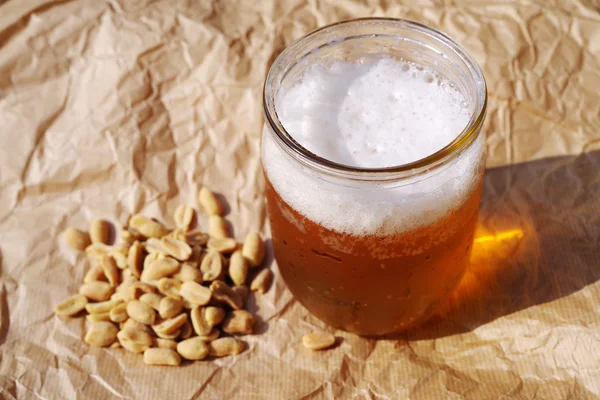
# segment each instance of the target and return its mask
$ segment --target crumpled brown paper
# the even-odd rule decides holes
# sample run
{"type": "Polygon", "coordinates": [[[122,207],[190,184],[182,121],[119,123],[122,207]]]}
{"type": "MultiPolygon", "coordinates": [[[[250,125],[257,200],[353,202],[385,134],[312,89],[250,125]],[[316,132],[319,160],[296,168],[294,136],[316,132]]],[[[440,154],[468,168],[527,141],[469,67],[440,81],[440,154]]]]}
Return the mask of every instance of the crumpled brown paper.
{"type": "Polygon", "coordinates": [[[485,399],[591,399],[600,397],[600,151],[600,7],[590,0],[492,2],[488,1],[372,1],[306,2],[298,0],[232,1],[54,1],[12,0],[0,6],[0,345],[0,398],[216,398],[296,399],[329,398],[394,399],[485,399]],[[121,351],[88,348],[82,341],[84,320],[60,320],[52,314],[52,305],[77,290],[87,267],[85,258],[72,252],[56,237],[67,227],[85,228],[93,216],[120,222],[134,210],[166,221],[180,202],[196,206],[196,190],[205,183],[226,196],[237,239],[258,228],[268,235],[260,165],[261,91],[264,77],[275,56],[291,41],[323,24],[363,16],[402,17],[440,28],[466,47],[480,62],[488,82],[490,98],[487,121],[488,164],[473,263],[445,310],[422,328],[378,342],[335,331],[342,343],[332,351],[313,353],[302,348],[301,335],[316,329],[329,329],[301,308],[278,278],[270,292],[251,301],[251,308],[260,316],[259,333],[247,338],[249,350],[238,356],[176,368],[144,367],[141,357],[121,351]]]}

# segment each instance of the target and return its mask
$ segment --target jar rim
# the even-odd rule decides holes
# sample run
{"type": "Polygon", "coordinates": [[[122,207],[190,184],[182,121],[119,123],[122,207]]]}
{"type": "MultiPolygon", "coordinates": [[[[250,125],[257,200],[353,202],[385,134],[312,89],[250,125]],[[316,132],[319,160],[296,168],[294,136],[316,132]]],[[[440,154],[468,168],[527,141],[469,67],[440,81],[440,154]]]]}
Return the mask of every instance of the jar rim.
{"type": "Polygon", "coordinates": [[[270,127],[279,146],[291,156],[308,167],[326,174],[354,180],[385,181],[390,181],[413,177],[420,174],[425,173],[446,163],[462,152],[477,136],[481,130],[486,113],[487,103],[487,89],[485,79],[480,67],[473,57],[461,46],[447,35],[435,29],[419,23],[403,19],[382,17],[369,17],[346,20],[324,26],[307,34],[286,47],[276,58],[268,72],[263,89],[263,108],[266,120],[270,127]],[[312,152],[296,141],[287,131],[277,116],[275,104],[275,97],[270,89],[273,85],[276,71],[294,49],[301,46],[325,31],[329,32],[346,26],[366,23],[390,23],[426,34],[440,41],[455,51],[468,68],[471,74],[470,78],[474,79],[477,93],[476,105],[466,126],[451,142],[439,150],[423,158],[407,163],[394,166],[370,168],[357,167],[331,161],[312,152]]]}

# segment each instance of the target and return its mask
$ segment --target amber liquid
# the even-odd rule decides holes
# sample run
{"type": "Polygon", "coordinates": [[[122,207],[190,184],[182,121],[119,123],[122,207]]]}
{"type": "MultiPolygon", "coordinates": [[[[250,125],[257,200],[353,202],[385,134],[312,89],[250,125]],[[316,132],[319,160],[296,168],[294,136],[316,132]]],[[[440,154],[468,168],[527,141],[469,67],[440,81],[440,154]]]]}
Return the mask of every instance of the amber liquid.
{"type": "Polygon", "coordinates": [[[376,336],[401,331],[415,325],[431,316],[440,302],[445,301],[464,273],[472,245],[479,206],[483,175],[481,175],[475,189],[461,207],[450,213],[433,224],[399,234],[376,236],[354,236],[333,231],[317,224],[300,214],[286,203],[276,191],[266,176],[266,196],[271,227],[274,252],[282,277],[297,300],[316,316],[331,326],[361,335],[376,336]]]}

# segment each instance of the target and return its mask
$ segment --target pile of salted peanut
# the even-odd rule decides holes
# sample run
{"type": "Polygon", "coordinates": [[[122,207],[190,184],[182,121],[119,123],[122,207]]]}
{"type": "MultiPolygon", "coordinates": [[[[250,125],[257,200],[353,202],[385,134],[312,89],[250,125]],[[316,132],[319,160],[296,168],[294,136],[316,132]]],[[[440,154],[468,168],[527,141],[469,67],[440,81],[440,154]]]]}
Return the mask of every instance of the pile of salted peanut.
{"type": "Polygon", "coordinates": [[[108,245],[111,225],[105,220],[94,220],[88,232],[70,228],[63,233],[69,247],[86,253],[92,263],[78,294],[55,305],[56,315],[72,317],[87,313],[86,317],[91,323],[85,336],[85,342],[94,346],[122,347],[134,353],[143,353],[144,363],[152,365],[180,365],[182,358],[189,360],[201,360],[210,355],[216,357],[239,354],[244,348],[244,343],[236,339],[237,335],[252,333],[255,322],[254,315],[243,309],[250,290],[264,293],[270,287],[273,276],[268,267],[258,271],[247,287],[249,269],[260,268],[264,257],[264,243],[259,233],[250,233],[242,244],[238,244],[229,234],[226,220],[222,217],[223,207],[214,193],[205,187],[199,193],[199,204],[208,216],[209,226],[208,233],[190,229],[195,219],[195,210],[187,205],[180,205],[174,213],[174,229],[169,229],[156,220],[137,214],[130,217],[119,233],[122,243],[112,246],[108,245]]]}

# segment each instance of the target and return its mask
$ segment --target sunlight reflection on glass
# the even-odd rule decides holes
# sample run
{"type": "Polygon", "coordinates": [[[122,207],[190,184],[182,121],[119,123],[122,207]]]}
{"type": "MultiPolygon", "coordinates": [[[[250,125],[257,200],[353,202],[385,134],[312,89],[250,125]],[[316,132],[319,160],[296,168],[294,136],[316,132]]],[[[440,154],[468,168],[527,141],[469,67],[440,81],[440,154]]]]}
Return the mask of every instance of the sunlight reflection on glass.
{"type": "Polygon", "coordinates": [[[478,244],[490,242],[495,241],[502,241],[510,239],[518,239],[522,238],[524,234],[522,229],[514,229],[506,231],[493,235],[487,235],[478,237],[474,239],[474,243],[478,244]]]}
{"type": "MultiPolygon", "coordinates": [[[[500,230],[489,230],[484,227],[480,226],[474,240],[469,264],[461,280],[444,305],[440,308],[440,314],[445,315],[451,312],[465,313],[465,306],[472,312],[490,312],[486,308],[486,298],[497,296],[503,296],[511,288],[506,288],[506,283],[510,282],[525,271],[531,272],[537,269],[539,258],[539,245],[536,232],[526,221],[520,220],[518,226],[500,230]]],[[[529,273],[530,278],[535,278],[535,273],[529,273]]]]}

